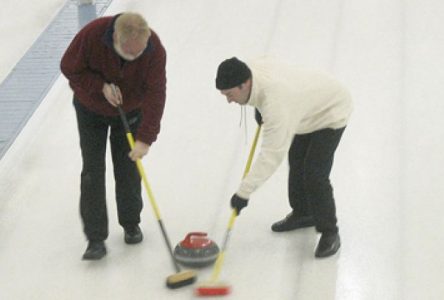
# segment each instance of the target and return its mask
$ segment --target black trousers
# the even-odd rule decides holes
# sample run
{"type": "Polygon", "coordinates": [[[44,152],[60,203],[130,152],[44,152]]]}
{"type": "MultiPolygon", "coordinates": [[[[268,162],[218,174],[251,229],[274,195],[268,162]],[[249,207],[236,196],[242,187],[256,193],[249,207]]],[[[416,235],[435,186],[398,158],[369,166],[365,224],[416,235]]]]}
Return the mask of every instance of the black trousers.
{"type": "Polygon", "coordinates": [[[288,187],[289,201],[295,215],[298,216],[313,216],[316,224],[316,230],[319,232],[338,232],[335,203],[333,193],[333,189],[329,178],[334,158],[334,154],[346,127],[338,129],[324,129],[309,134],[295,135],[295,136],[289,151],[289,178],[288,187]]]}
{"type": "MultiPolygon", "coordinates": [[[[83,106],[74,98],[73,102],[76,112],[83,165],[81,175],[80,213],[82,219],[84,232],[88,240],[102,241],[108,237],[108,222],[106,202],[105,169],[106,171],[105,160],[108,132],[110,128],[110,140],[111,152],[114,170],[115,190],[119,223],[123,226],[139,223],[143,204],[141,194],[141,180],[135,164],[127,155],[130,151],[125,132],[119,117],[106,117],[93,113],[83,106]]],[[[127,114],[132,132],[135,133],[140,123],[141,114],[138,110],[127,114]]]]}

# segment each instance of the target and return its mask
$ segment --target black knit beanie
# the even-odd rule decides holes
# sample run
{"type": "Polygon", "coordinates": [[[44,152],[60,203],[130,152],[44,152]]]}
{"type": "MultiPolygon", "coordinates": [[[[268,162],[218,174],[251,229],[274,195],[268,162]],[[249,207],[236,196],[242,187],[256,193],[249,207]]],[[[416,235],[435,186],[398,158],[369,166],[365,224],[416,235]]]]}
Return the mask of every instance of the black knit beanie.
{"type": "Polygon", "coordinates": [[[235,57],[224,60],[219,66],[217,71],[216,84],[216,89],[221,90],[230,89],[238,86],[247,81],[251,76],[251,71],[246,64],[235,57]]]}

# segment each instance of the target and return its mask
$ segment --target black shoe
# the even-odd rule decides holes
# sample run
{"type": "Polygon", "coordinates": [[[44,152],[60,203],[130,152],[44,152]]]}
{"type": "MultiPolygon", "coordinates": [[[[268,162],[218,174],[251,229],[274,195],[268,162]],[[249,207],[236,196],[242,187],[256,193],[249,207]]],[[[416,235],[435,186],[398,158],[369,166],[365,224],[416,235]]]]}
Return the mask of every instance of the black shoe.
{"type": "Polygon", "coordinates": [[[129,244],[135,244],[140,243],[143,239],[143,235],[141,230],[139,226],[137,225],[129,225],[124,227],[124,238],[126,243],[129,244]]]}
{"type": "Polygon", "coordinates": [[[272,231],[277,232],[283,232],[307,227],[315,226],[315,222],[313,217],[311,216],[307,216],[297,217],[293,212],[289,214],[283,219],[275,223],[271,226],[272,231]]]}
{"type": "Polygon", "coordinates": [[[315,257],[319,258],[328,257],[334,255],[339,249],[341,244],[340,242],[340,238],[338,233],[323,233],[318,243],[315,253],[315,257]]]}
{"type": "Polygon", "coordinates": [[[88,246],[84,254],[83,255],[83,260],[98,260],[102,258],[106,255],[107,251],[105,245],[103,241],[89,241],[88,246]]]}

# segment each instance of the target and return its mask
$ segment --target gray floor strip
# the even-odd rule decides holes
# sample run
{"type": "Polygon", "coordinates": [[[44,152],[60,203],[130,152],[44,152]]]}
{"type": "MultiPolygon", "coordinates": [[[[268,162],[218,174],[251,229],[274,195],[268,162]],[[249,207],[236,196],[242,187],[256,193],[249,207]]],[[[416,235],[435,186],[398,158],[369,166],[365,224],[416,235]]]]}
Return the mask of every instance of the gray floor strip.
{"type": "Polygon", "coordinates": [[[94,4],[84,5],[78,5],[78,0],[69,0],[63,7],[51,23],[35,42],[0,85],[0,160],[12,144],[35,110],[44,98],[60,74],[59,65],[61,57],[72,39],[81,27],[98,16],[102,15],[113,0],[94,0],[94,4]]]}

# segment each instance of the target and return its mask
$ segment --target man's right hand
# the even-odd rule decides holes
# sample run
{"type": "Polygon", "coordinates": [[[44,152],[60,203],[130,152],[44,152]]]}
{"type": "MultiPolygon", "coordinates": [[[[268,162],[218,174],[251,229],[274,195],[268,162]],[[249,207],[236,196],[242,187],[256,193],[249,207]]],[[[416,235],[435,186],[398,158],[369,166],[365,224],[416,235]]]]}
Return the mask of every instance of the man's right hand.
{"type": "Polygon", "coordinates": [[[112,106],[116,107],[122,104],[122,95],[120,89],[116,86],[114,84],[115,89],[113,88],[112,84],[105,83],[103,86],[102,91],[104,95],[107,100],[112,106]]]}

